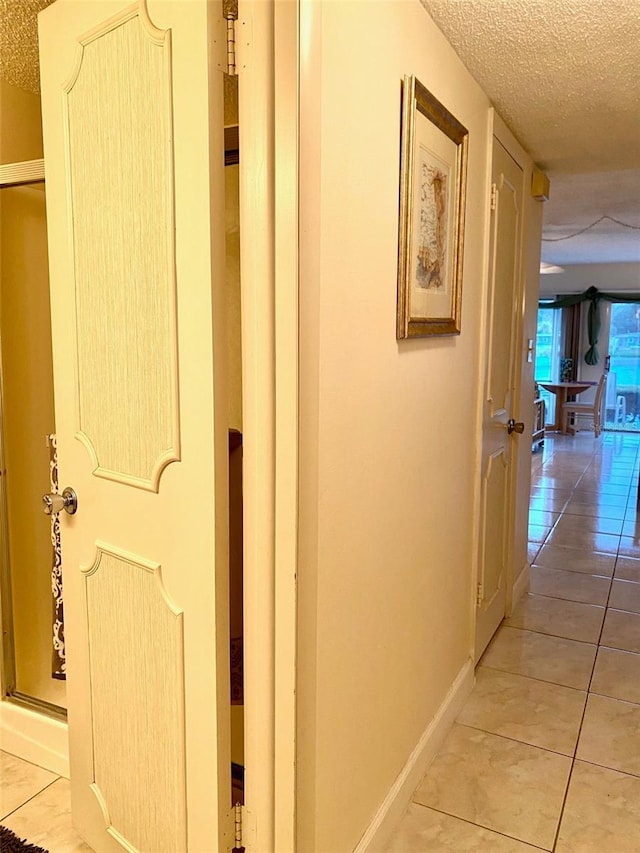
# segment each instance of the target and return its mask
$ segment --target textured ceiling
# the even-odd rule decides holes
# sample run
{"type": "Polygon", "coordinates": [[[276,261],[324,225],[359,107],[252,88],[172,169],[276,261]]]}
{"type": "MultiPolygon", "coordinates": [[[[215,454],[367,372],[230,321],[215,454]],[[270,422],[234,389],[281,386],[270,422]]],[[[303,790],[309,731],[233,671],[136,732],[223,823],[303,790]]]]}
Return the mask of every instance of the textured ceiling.
{"type": "Polygon", "coordinates": [[[53,0],[0,0],[0,77],[13,86],[35,93],[40,92],[37,26],[37,13],[53,0]]]}
{"type": "Polygon", "coordinates": [[[551,200],[545,204],[544,260],[557,263],[640,261],[640,0],[420,0],[518,138],[551,179],[551,200]],[[639,230],[624,227],[608,219],[578,237],[553,243],[549,241],[576,233],[604,215],[634,226],[639,230]]]}

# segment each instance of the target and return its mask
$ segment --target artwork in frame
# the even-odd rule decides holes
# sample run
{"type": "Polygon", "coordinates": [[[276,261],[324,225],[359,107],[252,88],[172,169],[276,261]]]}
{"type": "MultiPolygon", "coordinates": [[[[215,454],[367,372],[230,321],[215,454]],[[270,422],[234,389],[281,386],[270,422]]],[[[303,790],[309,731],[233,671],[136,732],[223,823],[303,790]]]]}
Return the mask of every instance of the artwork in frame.
{"type": "Polygon", "coordinates": [[[405,76],[402,88],[402,112],[398,270],[397,339],[437,335],[460,334],[460,326],[468,131],[414,76],[405,76]]]}

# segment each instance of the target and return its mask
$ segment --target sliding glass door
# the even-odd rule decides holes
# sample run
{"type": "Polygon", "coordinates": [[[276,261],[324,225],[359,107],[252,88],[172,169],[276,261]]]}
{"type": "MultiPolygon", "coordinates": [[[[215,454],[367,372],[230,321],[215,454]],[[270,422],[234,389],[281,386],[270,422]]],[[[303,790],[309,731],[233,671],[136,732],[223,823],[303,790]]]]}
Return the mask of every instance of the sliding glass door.
{"type": "MultiPolygon", "coordinates": [[[[558,382],[560,365],[562,338],[562,310],[541,308],[538,312],[535,367],[534,377],[536,382],[558,382]]],[[[546,423],[552,423],[555,419],[555,395],[540,387],[539,396],[545,400],[546,416],[546,423]]]]}
{"type": "Polygon", "coordinates": [[[610,362],[605,405],[605,429],[614,430],[640,431],[640,303],[612,303],[610,317],[609,354],[610,362]]]}

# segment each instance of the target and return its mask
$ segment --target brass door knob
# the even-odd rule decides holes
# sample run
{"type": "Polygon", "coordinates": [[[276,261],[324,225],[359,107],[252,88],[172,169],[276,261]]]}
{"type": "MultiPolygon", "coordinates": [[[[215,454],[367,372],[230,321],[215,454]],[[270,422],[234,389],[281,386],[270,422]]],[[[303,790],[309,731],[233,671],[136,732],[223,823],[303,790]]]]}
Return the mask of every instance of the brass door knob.
{"type": "Polygon", "coordinates": [[[512,418],[510,418],[507,423],[507,431],[510,436],[514,432],[520,434],[524,433],[525,424],[522,422],[517,422],[512,418]]]}

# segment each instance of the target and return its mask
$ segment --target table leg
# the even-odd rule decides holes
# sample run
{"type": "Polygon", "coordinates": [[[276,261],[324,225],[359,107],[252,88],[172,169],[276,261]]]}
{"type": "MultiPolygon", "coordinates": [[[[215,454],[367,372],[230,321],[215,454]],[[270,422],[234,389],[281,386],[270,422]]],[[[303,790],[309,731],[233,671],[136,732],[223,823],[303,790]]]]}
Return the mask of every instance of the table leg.
{"type": "Polygon", "coordinates": [[[556,417],[557,431],[563,433],[564,433],[563,426],[563,406],[567,399],[567,388],[561,388],[556,395],[556,417]]]}

